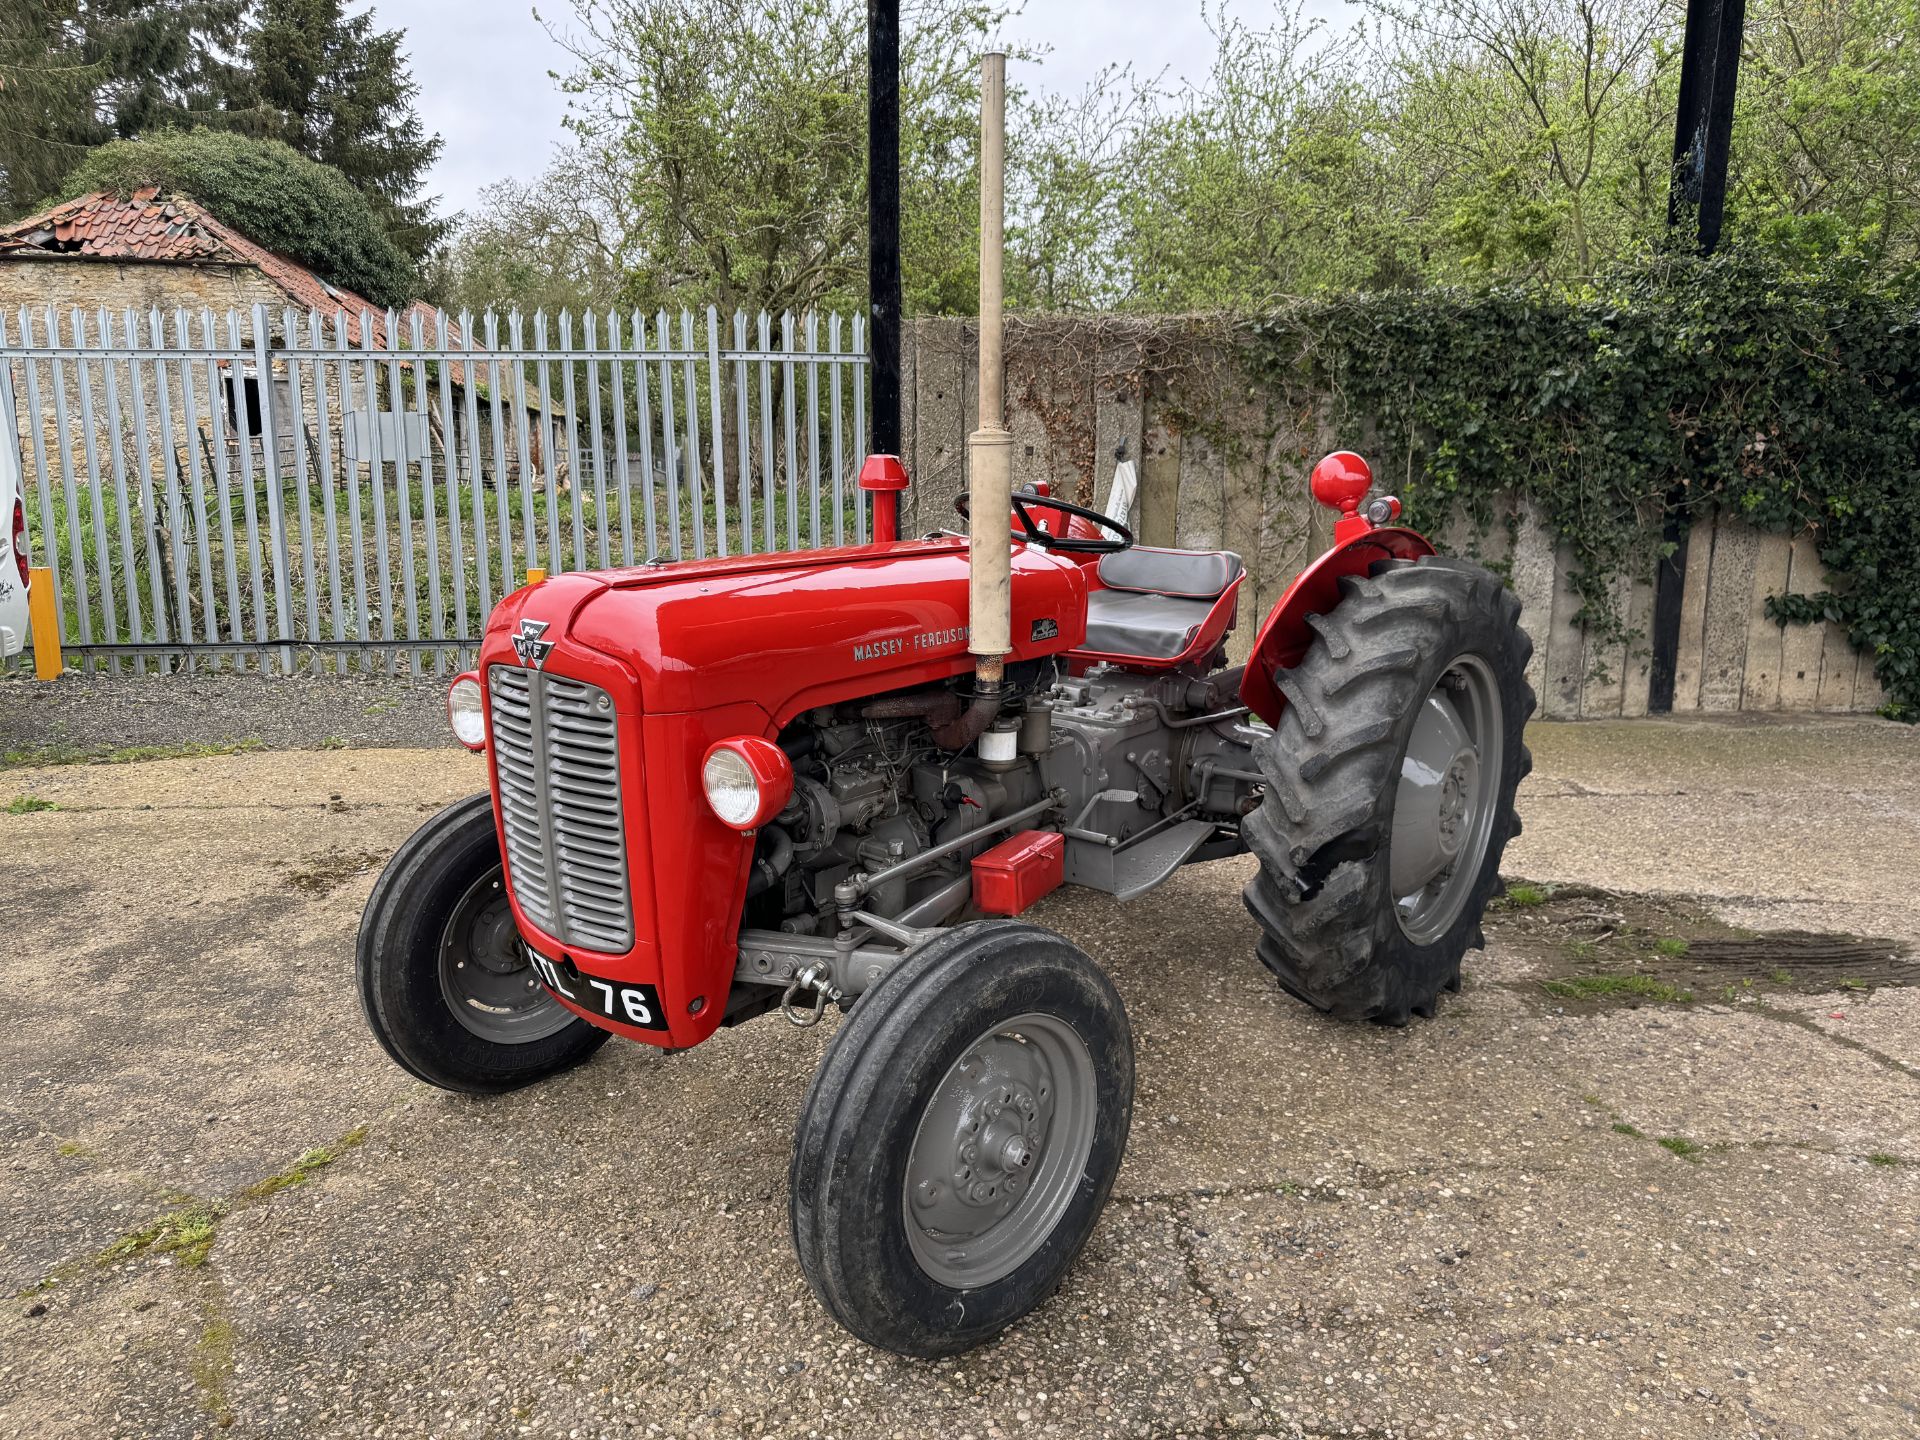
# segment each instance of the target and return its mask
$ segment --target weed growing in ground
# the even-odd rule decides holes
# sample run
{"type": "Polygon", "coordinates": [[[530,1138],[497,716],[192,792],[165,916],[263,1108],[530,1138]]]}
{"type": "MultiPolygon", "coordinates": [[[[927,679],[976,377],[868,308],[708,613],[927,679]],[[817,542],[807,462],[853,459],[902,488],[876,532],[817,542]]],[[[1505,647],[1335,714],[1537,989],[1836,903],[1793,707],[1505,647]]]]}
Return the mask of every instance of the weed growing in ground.
{"type": "Polygon", "coordinates": [[[0,768],[46,767],[85,764],[122,764],[167,759],[197,759],[259,751],[266,748],[262,740],[250,737],[236,740],[114,747],[90,747],[61,744],[8,750],[0,758],[0,768]]]}
{"type": "Polygon", "coordinates": [[[304,1153],[285,1170],[255,1183],[240,1192],[241,1196],[250,1200],[265,1199],[284,1190],[303,1184],[343,1155],[363,1142],[368,1132],[365,1125],[349,1131],[333,1144],[316,1147],[304,1153]]]}
{"type": "Polygon", "coordinates": [[[140,1228],[122,1235],[98,1254],[98,1262],[105,1264],[147,1253],[175,1254],[185,1266],[196,1267],[204,1263],[217,1235],[218,1224],[230,1209],[225,1201],[198,1203],[161,1215],[140,1228]]]}
{"type": "Polygon", "coordinates": [[[1636,975],[1594,975],[1542,981],[1543,989],[1556,997],[1568,999],[1595,999],[1630,997],[1673,1003],[1686,1003],[1693,999],[1693,993],[1652,976],[1636,975]]]}
{"type": "Polygon", "coordinates": [[[94,1256],[98,1264],[104,1265],[146,1254],[173,1254],[184,1266],[197,1267],[205,1263],[216,1239],[220,1223],[235,1209],[244,1209],[304,1183],[364,1141],[369,1129],[365,1124],[348,1131],[331,1144],[311,1148],[281,1172],[267,1177],[227,1198],[209,1201],[193,1199],[118,1238],[94,1256]]]}

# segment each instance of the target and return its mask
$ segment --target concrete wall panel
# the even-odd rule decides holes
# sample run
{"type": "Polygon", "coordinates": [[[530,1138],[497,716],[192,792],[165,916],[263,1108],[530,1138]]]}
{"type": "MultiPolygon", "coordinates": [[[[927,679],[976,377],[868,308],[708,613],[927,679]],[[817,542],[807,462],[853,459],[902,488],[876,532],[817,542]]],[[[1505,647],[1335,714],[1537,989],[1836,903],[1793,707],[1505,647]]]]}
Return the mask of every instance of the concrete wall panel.
{"type": "Polygon", "coordinates": [[[1183,548],[1222,549],[1228,532],[1227,479],[1226,459],[1217,445],[1197,431],[1188,431],[1181,436],[1180,480],[1176,526],[1176,543],[1183,548]]]}
{"type": "Polygon", "coordinates": [[[1690,532],[1683,586],[1679,640],[1676,655],[1673,709],[1677,713],[1695,712],[1700,708],[1703,669],[1706,663],[1706,605],[1716,533],[1716,519],[1710,515],[1697,518],[1690,532]]]}
{"type": "MultiPolygon", "coordinates": [[[[1628,646],[1624,640],[1605,640],[1590,628],[1584,636],[1584,672],[1578,712],[1584,718],[1620,716],[1624,707],[1628,646]]],[[[1615,576],[1608,584],[1608,595],[1616,616],[1626,625],[1631,602],[1632,583],[1627,576],[1615,576]]]]}
{"type": "Polygon", "coordinates": [[[947,319],[922,319],[913,323],[916,396],[913,408],[915,469],[911,473],[913,510],[912,532],[921,533],[953,522],[952,499],[964,486],[964,438],[971,426],[964,410],[963,377],[967,355],[962,323],[947,319]]]}
{"type": "Polygon", "coordinates": [[[1553,591],[1548,633],[1545,688],[1539,694],[1542,713],[1552,718],[1579,718],[1585,675],[1585,642],[1579,615],[1583,604],[1573,582],[1575,562],[1569,547],[1560,544],[1554,551],[1553,591]]]}
{"type": "MultiPolygon", "coordinates": [[[[1783,628],[1778,707],[1785,710],[1808,710],[1818,708],[1825,635],[1823,626],[1791,625],[1783,628]]],[[[1791,539],[1787,593],[1801,595],[1815,593],[1826,589],[1826,574],[1811,536],[1800,535],[1791,539]]]]}
{"type": "Polygon", "coordinates": [[[1759,536],[1750,526],[1731,521],[1717,525],[1704,606],[1703,649],[1699,707],[1706,711],[1728,711],[1741,709],[1753,586],[1759,536]]]}
{"type": "Polygon", "coordinates": [[[1783,627],[1765,615],[1767,597],[1784,593],[1788,585],[1792,543],[1786,534],[1765,534],[1757,537],[1751,583],[1747,600],[1747,634],[1745,674],[1740,705],[1745,710],[1773,710],[1780,707],[1780,674],[1784,640],[1783,627]]]}
{"type": "Polygon", "coordinates": [[[1522,605],[1521,624],[1534,643],[1534,652],[1527,668],[1527,680],[1539,697],[1543,711],[1547,708],[1547,676],[1555,586],[1554,546],[1537,510],[1531,502],[1521,501],[1511,560],[1511,586],[1522,605]]]}

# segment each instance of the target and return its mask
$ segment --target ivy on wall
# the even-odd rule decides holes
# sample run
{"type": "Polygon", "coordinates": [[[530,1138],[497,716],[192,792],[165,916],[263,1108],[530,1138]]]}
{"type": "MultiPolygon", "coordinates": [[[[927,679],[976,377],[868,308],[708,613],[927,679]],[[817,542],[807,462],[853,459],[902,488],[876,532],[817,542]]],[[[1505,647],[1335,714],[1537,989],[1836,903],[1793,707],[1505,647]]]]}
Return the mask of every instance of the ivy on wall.
{"type": "Polygon", "coordinates": [[[1292,401],[1313,392],[1335,397],[1335,422],[1369,434],[1377,472],[1402,498],[1415,522],[1434,530],[1462,511],[1486,530],[1506,494],[1531,498],[1554,535],[1570,548],[1585,622],[1610,638],[1631,638],[1609,588],[1619,574],[1650,575],[1659,549],[1667,496],[1677,494],[1683,516],[1723,506],[1761,527],[1811,533],[1833,580],[1828,593],[1771,598],[1768,612],[1784,624],[1835,619],[1872,658],[1894,714],[1920,720],[1920,322],[1920,275],[1870,279],[1839,265],[1801,274],[1735,251],[1706,260],[1670,259],[1608,278],[1580,297],[1556,297],[1533,290],[1426,290],[1347,295],[1307,303],[1255,323],[1246,334],[1246,360],[1260,384],[1292,401]]]}

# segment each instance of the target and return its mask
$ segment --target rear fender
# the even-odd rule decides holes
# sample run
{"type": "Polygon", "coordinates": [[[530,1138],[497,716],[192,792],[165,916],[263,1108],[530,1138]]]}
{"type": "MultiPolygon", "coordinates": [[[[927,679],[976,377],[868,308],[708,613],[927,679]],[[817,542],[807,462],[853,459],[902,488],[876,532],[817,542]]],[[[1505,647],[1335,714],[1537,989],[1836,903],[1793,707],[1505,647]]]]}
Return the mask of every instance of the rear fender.
{"type": "Polygon", "coordinates": [[[1339,541],[1299,574],[1265,619],[1249,657],[1240,691],[1242,702],[1269,725],[1276,725],[1287,702],[1273,681],[1277,671],[1297,665],[1308,649],[1314,633],[1307,623],[1308,615],[1328,613],[1340,600],[1339,579],[1349,575],[1365,575],[1384,558],[1412,560],[1438,552],[1418,531],[1392,526],[1372,528],[1339,541]]]}

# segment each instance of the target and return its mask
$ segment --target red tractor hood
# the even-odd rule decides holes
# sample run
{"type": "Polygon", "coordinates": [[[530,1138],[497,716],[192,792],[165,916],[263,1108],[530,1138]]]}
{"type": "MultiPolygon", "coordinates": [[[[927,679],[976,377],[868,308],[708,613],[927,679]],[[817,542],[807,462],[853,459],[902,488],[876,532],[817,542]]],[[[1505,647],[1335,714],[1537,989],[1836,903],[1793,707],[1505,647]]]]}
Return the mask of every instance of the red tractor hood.
{"type": "MultiPolygon", "coordinates": [[[[704,754],[717,741],[749,733],[768,738],[806,709],[964,674],[973,662],[967,650],[968,556],[965,540],[905,543],[558,576],[510,595],[495,609],[481,648],[479,670],[490,693],[493,668],[538,664],[551,674],[600,686],[613,699],[635,940],[625,954],[600,954],[563,944],[538,930],[520,906],[510,863],[509,892],[522,933],[555,964],[577,965],[580,979],[655,986],[666,1029],[633,1027],[571,1009],[630,1037],[677,1048],[699,1042],[721,1022],[737,954],[736,936],[755,838],[721,824],[706,802],[699,777],[704,754]]],[[[1013,555],[1012,600],[1016,661],[1068,650],[1085,639],[1086,581],[1079,566],[1018,545],[1013,555]]]]}
{"type": "MultiPolygon", "coordinates": [[[[592,574],[565,574],[511,596],[495,610],[489,630],[512,635],[523,620],[547,621],[546,640],[593,651],[622,667],[638,686],[642,710],[656,715],[749,703],[765,712],[773,730],[812,706],[866,696],[960,674],[972,664],[968,646],[968,544],[962,539],[944,539],[628,568],[592,574]]],[[[1016,543],[1013,558],[1013,662],[1066,651],[1084,640],[1086,582],[1080,566],[1016,543]]]]}

